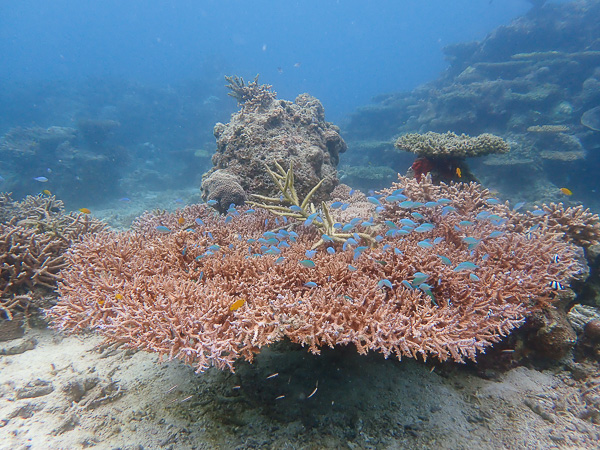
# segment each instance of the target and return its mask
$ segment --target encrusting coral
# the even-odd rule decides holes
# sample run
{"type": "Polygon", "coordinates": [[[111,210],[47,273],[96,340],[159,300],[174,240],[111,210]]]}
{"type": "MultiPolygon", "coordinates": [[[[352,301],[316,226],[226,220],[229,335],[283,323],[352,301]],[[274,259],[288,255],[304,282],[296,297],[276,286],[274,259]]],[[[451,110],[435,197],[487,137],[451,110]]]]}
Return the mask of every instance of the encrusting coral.
{"type": "Polygon", "coordinates": [[[59,289],[61,300],[49,313],[55,327],[72,332],[93,329],[113,340],[169,358],[178,358],[202,371],[212,366],[234,370],[234,362],[241,357],[251,361],[260,348],[285,338],[319,353],[321,347],[354,344],[359,352],[378,351],[387,356],[430,357],[460,362],[471,359],[522,323],[528,313],[551,303],[561,288],[583,272],[582,250],[541,221],[526,230],[516,229],[513,219],[517,213],[495,199],[478,184],[433,185],[429,176],[419,182],[401,176],[398,183],[367,201],[375,207],[374,217],[355,217],[345,223],[354,195],[348,195],[350,201],[327,203],[336,230],[354,235],[343,242],[327,240],[315,250],[310,250],[323,237],[321,228],[306,220],[292,216],[282,217],[264,209],[237,208],[222,217],[205,205],[192,205],[174,213],[146,214],[136,222],[133,232],[107,232],[86,236],[69,250],[59,289]],[[367,243],[358,233],[374,236],[374,244],[367,243]]]}

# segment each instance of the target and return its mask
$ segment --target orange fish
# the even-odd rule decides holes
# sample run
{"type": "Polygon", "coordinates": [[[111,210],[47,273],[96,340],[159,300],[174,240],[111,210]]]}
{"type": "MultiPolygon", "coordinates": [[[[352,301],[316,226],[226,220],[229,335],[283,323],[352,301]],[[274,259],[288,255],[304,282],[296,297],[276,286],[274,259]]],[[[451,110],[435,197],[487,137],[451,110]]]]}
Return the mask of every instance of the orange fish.
{"type": "Polygon", "coordinates": [[[245,300],[240,298],[234,302],[233,302],[229,308],[230,311],[235,311],[242,307],[245,303],[245,300]]]}
{"type": "Polygon", "coordinates": [[[462,173],[461,169],[457,167],[456,170],[456,174],[458,178],[461,178],[462,177],[462,173]]]}
{"type": "Polygon", "coordinates": [[[79,211],[85,214],[90,214],[91,212],[91,210],[87,208],[80,208],[79,211]]]}
{"type": "Polygon", "coordinates": [[[178,223],[181,225],[183,225],[185,221],[186,220],[182,217],[179,217],[178,219],[178,223]]]}
{"type": "Polygon", "coordinates": [[[124,296],[122,294],[118,293],[116,294],[115,295],[115,299],[118,300],[123,300],[124,296]]]}
{"type": "Polygon", "coordinates": [[[559,190],[564,194],[568,196],[574,195],[573,194],[573,193],[570,189],[563,187],[559,190]]]}
{"type": "Polygon", "coordinates": [[[42,193],[48,196],[52,195],[51,194],[51,191],[47,189],[46,189],[42,191],[42,193]]]}

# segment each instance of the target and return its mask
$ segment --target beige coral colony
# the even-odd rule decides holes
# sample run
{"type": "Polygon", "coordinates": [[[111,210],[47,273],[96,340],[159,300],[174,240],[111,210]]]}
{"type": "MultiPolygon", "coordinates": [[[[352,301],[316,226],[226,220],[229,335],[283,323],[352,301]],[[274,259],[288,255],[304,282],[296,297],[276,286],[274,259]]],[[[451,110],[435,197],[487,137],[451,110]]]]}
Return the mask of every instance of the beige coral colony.
{"type": "MultiPolygon", "coordinates": [[[[568,290],[572,280],[584,278],[588,270],[582,250],[599,241],[598,217],[581,208],[565,207],[561,204],[544,205],[522,212],[497,198],[484,186],[469,180],[434,180],[428,170],[414,177],[401,176],[389,187],[368,197],[338,183],[335,167],[346,146],[337,127],[325,121],[321,102],[305,93],[292,102],[277,99],[270,86],[229,77],[231,93],[242,107],[229,124],[216,124],[217,151],[212,160],[215,167],[205,175],[202,190],[206,203],[187,206],[175,213],[147,213],[137,219],[131,231],[119,232],[83,222],[77,215],[54,223],[43,205],[30,205],[32,213],[3,229],[4,241],[8,233],[26,242],[35,226],[45,236],[31,241],[30,256],[22,268],[41,284],[56,279],[56,269],[62,268],[58,282],[59,301],[48,313],[54,327],[73,333],[93,329],[112,341],[159,354],[164,359],[178,358],[202,372],[212,366],[234,371],[237,359],[251,360],[264,346],[286,339],[318,354],[322,348],[351,344],[362,354],[372,351],[388,356],[462,362],[473,359],[521,325],[531,313],[549,308],[568,290]],[[58,253],[65,240],[72,244],[59,258],[41,260],[40,253],[58,253]]],[[[476,154],[507,152],[509,146],[494,135],[468,136],[426,134],[404,136],[396,145],[442,165],[476,154]]],[[[23,278],[15,272],[4,290],[11,289],[23,278]]]]}

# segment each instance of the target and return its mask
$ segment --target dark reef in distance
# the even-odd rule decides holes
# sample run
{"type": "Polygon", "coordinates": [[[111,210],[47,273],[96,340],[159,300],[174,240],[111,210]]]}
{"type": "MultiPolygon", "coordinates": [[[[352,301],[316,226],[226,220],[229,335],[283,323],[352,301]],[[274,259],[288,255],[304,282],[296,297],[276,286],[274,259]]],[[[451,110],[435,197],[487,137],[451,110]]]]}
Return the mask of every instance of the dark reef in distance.
{"type": "MultiPolygon", "coordinates": [[[[508,196],[531,202],[564,200],[556,188],[565,185],[592,201],[591,191],[600,187],[591,168],[600,164],[600,133],[588,126],[596,121],[594,108],[600,99],[600,3],[595,0],[561,4],[550,4],[534,9],[527,15],[497,29],[480,42],[460,43],[444,48],[450,66],[439,78],[412,91],[382,95],[374,99],[374,104],[358,109],[342,128],[349,147],[346,166],[341,167],[342,182],[361,181],[354,166],[369,166],[369,172],[404,172],[412,161],[393,148],[393,139],[406,133],[435,131],[442,133],[448,131],[473,135],[490,132],[502,136],[511,146],[511,152],[504,156],[490,156],[477,166],[481,180],[508,196]],[[372,168],[386,166],[379,171],[372,168]]],[[[362,184],[377,183],[370,174],[366,174],[362,184]]]]}

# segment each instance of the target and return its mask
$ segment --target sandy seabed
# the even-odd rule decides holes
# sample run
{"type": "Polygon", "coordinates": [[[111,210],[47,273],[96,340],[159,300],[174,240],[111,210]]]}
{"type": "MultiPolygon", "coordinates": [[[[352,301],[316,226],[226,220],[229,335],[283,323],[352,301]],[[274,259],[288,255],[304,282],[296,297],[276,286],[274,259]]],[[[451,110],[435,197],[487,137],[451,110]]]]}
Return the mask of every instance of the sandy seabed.
{"type": "Polygon", "coordinates": [[[320,356],[311,355],[303,348],[284,343],[264,350],[252,365],[240,362],[234,374],[213,369],[197,375],[193,369],[176,361],[158,363],[156,355],[107,345],[96,335],[68,336],[51,329],[29,329],[23,338],[0,344],[0,353],[18,353],[0,356],[0,449],[71,449],[95,447],[101,449],[190,449],[233,448],[313,449],[328,448],[368,449],[407,448],[488,449],[507,448],[599,448],[600,427],[585,419],[600,397],[600,381],[574,381],[571,371],[541,371],[517,367],[491,380],[480,378],[463,366],[440,367],[411,360],[386,360],[379,355],[359,356],[352,348],[327,350],[320,356]]]}

